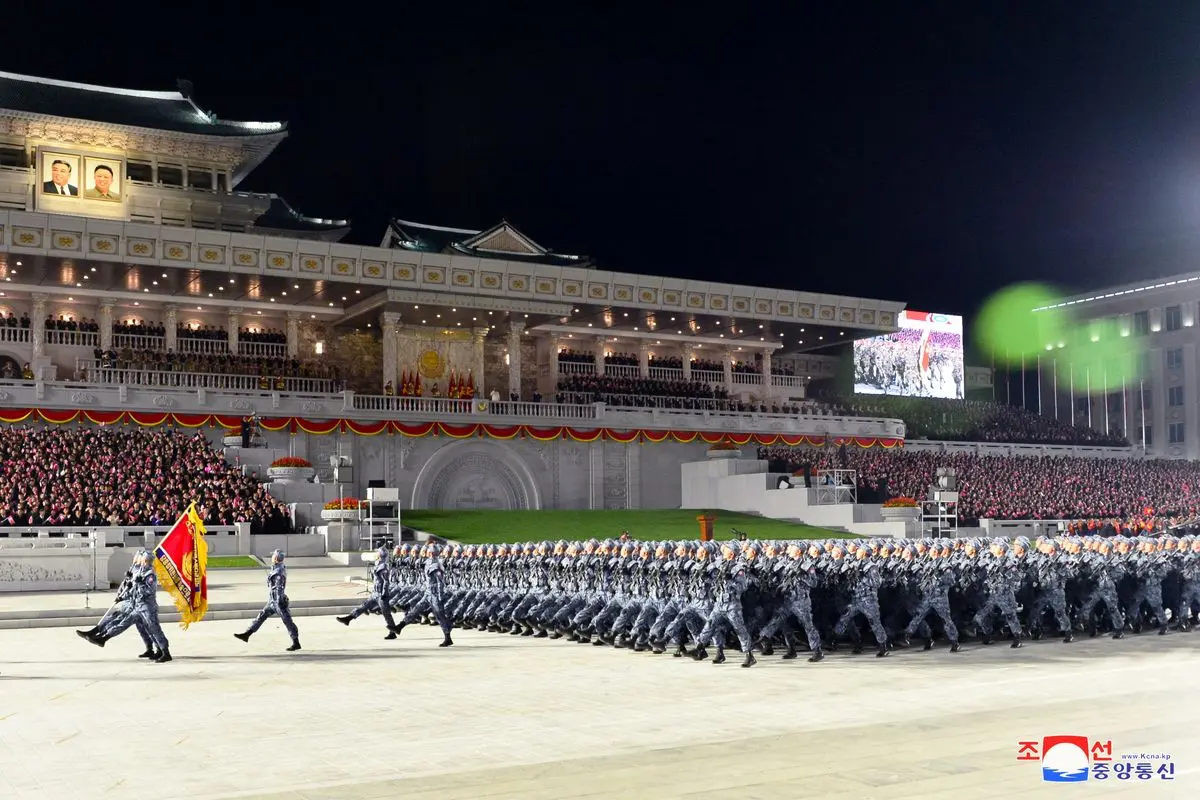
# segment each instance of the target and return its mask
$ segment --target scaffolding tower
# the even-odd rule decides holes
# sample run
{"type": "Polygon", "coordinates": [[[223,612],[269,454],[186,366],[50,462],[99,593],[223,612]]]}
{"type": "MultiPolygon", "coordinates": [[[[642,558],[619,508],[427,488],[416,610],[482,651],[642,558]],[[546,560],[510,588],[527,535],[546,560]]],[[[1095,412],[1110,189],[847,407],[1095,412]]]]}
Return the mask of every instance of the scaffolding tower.
{"type": "Polygon", "coordinates": [[[957,490],[956,471],[952,468],[939,467],[936,471],[935,483],[929,486],[928,496],[922,503],[922,523],[923,531],[932,535],[953,538],[957,536],[958,528],[958,510],[959,494],[957,490]]]}
{"type": "Polygon", "coordinates": [[[852,504],[857,503],[857,470],[841,469],[818,470],[816,475],[817,481],[815,488],[816,492],[815,505],[852,504]]]}

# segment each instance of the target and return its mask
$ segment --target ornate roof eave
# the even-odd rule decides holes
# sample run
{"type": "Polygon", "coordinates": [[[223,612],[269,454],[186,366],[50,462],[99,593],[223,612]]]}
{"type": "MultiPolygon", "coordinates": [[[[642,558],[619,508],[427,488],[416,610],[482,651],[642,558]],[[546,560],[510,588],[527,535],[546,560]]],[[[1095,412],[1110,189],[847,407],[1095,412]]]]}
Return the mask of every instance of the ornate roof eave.
{"type": "Polygon", "coordinates": [[[246,135],[210,135],[154,129],[41,114],[0,107],[0,132],[40,139],[59,138],[65,143],[109,148],[184,158],[192,157],[224,164],[231,169],[231,189],[235,188],[251,171],[261,164],[288,135],[286,127],[270,132],[247,131],[246,135]]]}

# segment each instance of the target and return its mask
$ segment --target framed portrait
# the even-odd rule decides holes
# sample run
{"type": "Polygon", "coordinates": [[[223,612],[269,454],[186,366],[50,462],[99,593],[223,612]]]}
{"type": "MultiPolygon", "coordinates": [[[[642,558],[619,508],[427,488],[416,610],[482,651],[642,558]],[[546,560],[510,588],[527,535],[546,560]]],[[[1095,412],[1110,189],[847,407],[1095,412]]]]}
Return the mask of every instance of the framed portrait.
{"type": "Polygon", "coordinates": [[[120,202],[122,198],[122,186],[123,164],[121,159],[88,156],[83,159],[83,174],[82,178],[84,199],[108,202],[120,202]]]}
{"type": "Polygon", "coordinates": [[[77,198],[81,196],[81,157],[77,155],[41,150],[41,170],[42,194],[77,198]]]}

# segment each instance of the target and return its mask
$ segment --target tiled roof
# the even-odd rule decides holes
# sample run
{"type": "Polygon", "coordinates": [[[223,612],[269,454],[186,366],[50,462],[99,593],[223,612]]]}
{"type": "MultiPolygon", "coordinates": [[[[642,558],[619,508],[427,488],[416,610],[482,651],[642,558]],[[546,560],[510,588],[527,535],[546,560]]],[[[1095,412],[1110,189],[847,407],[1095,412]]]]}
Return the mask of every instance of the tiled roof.
{"type": "Polygon", "coordinates": [[[547,250],[523,235],[507,222],[502,222],[485,230],[454,228],[431,225],[393,218],[389,225],[388,233],[385,239],[385,246],[418,252],[454,254],[557,266],[569,266],[585,268],[593,266],[590,257],[581,255],[560,254],[547,250]],[[489,233],[500,232],[506,228],[514,237],[529,243],[531,252],[492,249],[485,246],[476,248],[475,243],[486,246],[489,233]]]}
{"type": "Polygon", "coordinates": [[[245,137],[286,133],[286,122],[239,122],[220,120],[215,115],[205,112],[191,100],[192,88],[188,81],[179,81],[179,91],[171,92],[139,91],[97,86],[0,72],[0,108],[42,115],[80,119],[96,122],[174,132],[215,136],[245,137]]]}

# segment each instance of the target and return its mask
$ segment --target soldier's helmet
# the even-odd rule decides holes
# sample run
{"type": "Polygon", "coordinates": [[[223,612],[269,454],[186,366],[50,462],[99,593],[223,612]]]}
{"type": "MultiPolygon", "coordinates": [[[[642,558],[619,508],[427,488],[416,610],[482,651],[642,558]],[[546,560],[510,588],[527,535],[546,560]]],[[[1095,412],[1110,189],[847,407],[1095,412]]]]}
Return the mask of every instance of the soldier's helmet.
{"type": "Polygon", "coordinates": [[[905,546],[901,552],[902,559],[906,561],[911,561],[916,557],[917,553],[916,547],[911,546],[905,546]]]}
{"type": "Polygon", "coordinates": [[[438,544],[435,543],[428,545],[427,554],[427,558],[439,558],[442,553],[442,547],[438,544]]]}
{"type": "MultiPolygon", "coordinates": [[[[794,542],[787,544],[785,551],[786,555],[793,559],[798,559],[802,557],[805,552],[801,545],[794,542]]],[[[817,545],[814,544],[810,546],[810,552],[814,549],[820,550],[817,545]]]]}
{"type": "Polygon", "coordinates": [[[393,556],[398,558],[404,556],[404,547],[402,544],[398,544],[393,547],[392,554],[393,556]]]}
{"type": "Polygon", "coordinates": [[[620,556],[623,558],[629,558],[635,551],[635,546],[632,542],[626,541],[621,544],[620,551],[620,556]]]}
{"type": "Polygon", "coordinates": [[[376,552],[377,557],[380,559],[387,559],[388,555],[388,551],[386,547],[379,547],[376,552]]]}
{"type": "Polygon", "coordinates": [[[670,556],[672,551],[669,545],[663,541],[657,544],[654,550],[654,555],[656,559],[665,559],[670,556]]]}
{"type": "Polygon", "coordinates": [[[748,542],[742,549],[742,556],[748,561],[753,561],[757,560],[761,553],[761,546],[755,542],[748,542]]]}

